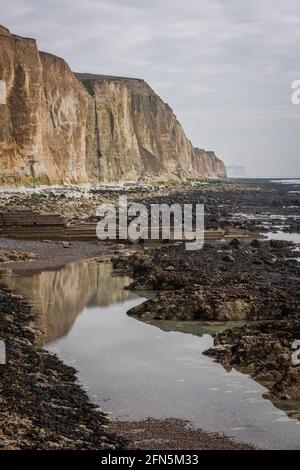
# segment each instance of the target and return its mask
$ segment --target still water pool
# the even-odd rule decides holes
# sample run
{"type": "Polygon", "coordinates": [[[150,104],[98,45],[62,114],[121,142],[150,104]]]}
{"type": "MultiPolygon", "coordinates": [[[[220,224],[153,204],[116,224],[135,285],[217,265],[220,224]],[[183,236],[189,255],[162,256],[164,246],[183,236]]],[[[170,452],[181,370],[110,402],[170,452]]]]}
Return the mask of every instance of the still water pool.
{"type": "Polygon", "coordinates": [[[159,322],[148,324],[128,316],[126,312],[146,299],[124,289],[130,282],[130,278],[114,273],[111,265],[87,261],[70,264],[58,271],[49,271],[11,278],[10,287],[23,295],[39,313],[37,324],[44,333],[42,342],[48,350],[56,354],[64,361],[77,369],[79,381],[87,391],[92,401],[96,403],[114,419],[135,420],[149,417],[156,418],[174,417],[186,419],[204,430],[222,432],[239,440],[252,443],[265,448],[300,449],[300,423],[288,417],[284,412],[262,396],[266,389],[246,375],[234,370],[226,371],[222,366],[203,354],[213,343],[212,333],[231,325],[194,322],[159,322]]]}

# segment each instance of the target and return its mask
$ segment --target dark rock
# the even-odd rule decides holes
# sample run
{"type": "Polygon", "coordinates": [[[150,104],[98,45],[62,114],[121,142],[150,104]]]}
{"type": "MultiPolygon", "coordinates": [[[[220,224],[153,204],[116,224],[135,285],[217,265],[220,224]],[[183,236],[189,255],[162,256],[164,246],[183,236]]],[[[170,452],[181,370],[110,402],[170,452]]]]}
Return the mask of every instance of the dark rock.
{"type": "Polygon", "coordinates": [[[231,263],[235,262],[235,258],[231,255],[228,254],[223,256],[223,261],[229,262],[233,262],[231,263]]]}
{"type": "Polygon", "coordinates": [[[240,247],[241,243],[238,239],[233,239],[229,242],[228,246],[232,248],[236,249],[240,247]]]}

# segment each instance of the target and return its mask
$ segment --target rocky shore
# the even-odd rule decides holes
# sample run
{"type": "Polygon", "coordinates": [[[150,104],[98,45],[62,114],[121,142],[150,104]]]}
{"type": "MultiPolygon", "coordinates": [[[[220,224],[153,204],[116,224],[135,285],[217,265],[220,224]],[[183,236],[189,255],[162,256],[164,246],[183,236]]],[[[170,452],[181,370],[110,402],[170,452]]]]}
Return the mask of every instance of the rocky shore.
{"type": "MultiPolygon", "coordinates": [[[[224,365],[225,369],[236,368],[249,374],[270,390],[265,396],[277,403],[283,401],[297,409],[300,396],[300,368],[292,364],[293,342],[300,339],[300,309],[299,244],[274,239],[261,241],[242,242],[236,238],[229,242],[217,243],[207,243],[201,251],[187,252],[182,245],[164,247],[154,251],[139,252],[129,257],[117,256],[113,259],[114,267],[131,274],[135,281],[127,288],[138,291],[156,291],[155,297],[127,312],[144,321],[174,320],[185,321],[248,321],[247,325],[240,328],[230,329],[215,335],[215,347],[206,352],[224,365]]],[[[232,226],[249,230],[273,233],[280,231],[287,233],[299,233],[300,198],[293,185],[282,185],[257,181],[249,183],[229,183],[225,191],[219,191],[218,186],[202,191],[197,190],[184,194],[173,194],[173,202],[188,202],[188,196],[194,195],[194,202],[204,202],[207,213],[206,227],[215,228],[232,226]]],[[[294,410],[289,415],[300,419],[300,412],[294,410]]],[[[163,202],[170,202],[171,197],[167,197],[163,202]]],[[[152,204],[157,199],[151,199],[152,204]]]]}
{"type": "MultiPolygon", "coordinates": [[[[161,246],[156,249],[136,247],[127,248],[117,243],[75,242],[43,240],[39,241],[0,239],[0,269],[5,276],[12,271],[55,269],[74,260],[106,256],[112,259],[115,268],[132,276],[134,280],[128,288],[137,291],[155,291],[156,296],[127,313],[144,321],[165,320],[226,322],[245,321],[244,327],[224,330],[215,336],[215,347],[205,353],[220,361],[226,369],[235,368],[250,375],[268,388],[267,398],[293,406],[299,404],[300,369],[291,362],[293,340],[300,339],[300,318],[299,245],[287,241],[226,239],[207,243],[201,251],[186,251],[183,244],[161,246]]],[[[27,304],[2,284],[0,288],[0,338],[6,342],[7,362],[0,367],[1,409],[1,444],[3,449],[78,449],[127,448],[166,448],[174,438],[174,428],[182,437],[182,448],[208,448],[232,448],[235,444],[220,435],[214,438],[198,430],[192,432],[182,423],[152,421],[143,423],[109,423],[105,414],[94,407],[76,381],[76,372],[39,346],[39,332],[33,325],[33,312],[27,304]],[[134,438],[138,429],[142,429],[139,439],[134,438]]],[[[175,187],[166,184],[159,188],[149,187],[126,192],[130,200],[150,204],[156,202],[205,203],[206,228],[226,231],[232,228],[264,233],[280,231],[293,234],[299,232],[300,198],[294,186],[258,181],[188,183],[175,187]]],[[[70,190],[70,194],[17,194],[0,196],[0,211],[26,210],[34,204],[35,211],[45,214],[57,213],[64,216],[70,224],[80,221],[96,221],[95,209],[102,201],[117,203],[117,197],[125,191],[101,192],[70,190]]],[[[300,417],[296,410],[288,414],[296,419],[300,417]]]]}
{"type": "Polygon", "coordinates": [[[256,241],[241,243],[235,239],[227,243],[205,245],[201,251],[186,251],[184,245],[162,248],[145,252],[138,252],[130,257],[118,256],[113,259],[114,267],[126,271],[136,280],[127,289],[159,291],[156,297],[131,310],[129,314],[145,319],[164,320],[208,320],[212,321],[253,320],[271,320],[289,318],[298,318],[300,302],[299,293],[299,266],[297,260],[291,258],[296,256],[300,257],[300,253],[293,251],[294,245],[288,242],[271,240],[263,242],[256,241]]]}
{"type": "Polygon", "coordinates": [[[135,422],[110,421],[105,413],[91,403],[86,393],[77,382],[75,369],[66,365],[55,356],[42,348],[41,331],[37,329],[37,310],[30,307],[21,296],[13,293],[5,285],[5,280],[13,271],[24,272],[58,268],[68,262],[89,257],[106,256],[110,257],[117,246],[97,245],[93,243],[78,242],[67,246],[60,243],[14,240],[1,240],[0,245],[6,254],[5,260],[0,264],[3,281],[0,285],[0,337],[6,344],[6,363],[0,365],[0,401],[1,405],[0,430],[1,450],[74,449],[78,450],[125,449],[252,449],[249,445],[233,441],[225,436],[192,428],[189,424],[180,420],[171,420],[135,422]]]}
{"type": "MultiPolygon", "coordinates": [[[[300,368],[292,363],[292,354],[295,352],[292,346],[295,340],[299,340],[300,334],[300,328],[299,309],[297,319],[289,319],[277,321],[265,322],[225,331],[216,335],[215,340],[215,347],[204,353],[215,358],[228,370],[234,367],[249,374],[256,380],[269,388],[269,392],[265,394],[265,398],[277,401],[293,402],[295,406],[300,400],[300,368]]],[[[300,419],[300,412],[299,410],[288,413],[292,418],[300,419]]]]}
{"type": "Polygon", "coordinates": [[[36,346],[39,333],[32,325],[33,315],[27,304],[20,298],[1,285],[0,290],[0,337],[5,342],[6,350],[6,363],[0,365],[0,397],[1,409],[0,442],[1,449],[11,450],[24,449],[112,449],[119,448],[124,445],[124,441],[107,430],[108,421],[104,413],[91,404],[85,392],[76,382],[76,370],[65,365],[55,356],[36,346]]]}
{"type": "Polygon", "coordinates": [[[141,202],[149,206],[154,203],[190,203],[201,203],[205,205],[205,229],[224,229],[235,228],[264,233],[281,230],[285,232],[300,233],[300,206],[299,187],[291,183],[282,185],[266,180],[191,180],[179,183],[172,181],[147,182],[140,185],[116,186],[81,186],[67,185],[55,187],[40,187],[15,191],[8,189],[0,192],[0,212],[14,211],[33,209],[42,214],[57,214],[61,216],[69,223],[73,224],[79,222],[97,222],[96,210],[99,205],[105,203],[117,203],[119,195],[127,195],[129,202],[141,202]]]}
{"type": "Polygon", "coordinates": [[[200,321],[247,321],[256,323],[220,333],[215,337],[215,347],[206,353],[214,357],[226,367],[247,368],[253,377],[269,387],[270,393],[267,397],[276,400],[300,400],[300,369],[292,364],[293,342],[300,338],[300,294],[299,264],[295,258],[294,245],[288,242],[272,241],[256,242],[240,244],[237,240],[221,245],[207,245],[199,252],[186,252],[183,247],[168,247],[146,253],[137,253],[128,258],[120,256],[113,258],[114,266],[131,274],[135,280],[127,289],[157,291],[157,296],[132,309],[127,313],[146,321],[159,320],[200,321]]]}
{"type": "Polygon", "coordinates": [[[124,421],[126,422],[116,421],[111,423],[110,428],[126,439],[128,443],[127,448],[131,450],[135,449],[152,450],[246,450],[254,450],[256,447],[243,443],[237,442],[223,435],[215,433],[208,433],[192,427],[189,422],[178,419],[171,419],[159,420],[149,419],[144,421],[124,421]]]}

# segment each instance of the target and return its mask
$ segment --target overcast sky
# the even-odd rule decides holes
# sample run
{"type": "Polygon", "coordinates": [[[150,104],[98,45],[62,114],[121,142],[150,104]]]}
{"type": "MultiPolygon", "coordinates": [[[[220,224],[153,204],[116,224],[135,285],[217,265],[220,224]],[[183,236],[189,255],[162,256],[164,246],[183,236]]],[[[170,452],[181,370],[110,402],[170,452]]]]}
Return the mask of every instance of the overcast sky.
{"type": "Polygon", "coordinates": [[[62,56],[74,71],[100,73],[144,78],[173,109],[193,144],[214,151],[226,164],[244,165],[250,175],[273,176],[300,176],[300,107],[291,103],[291,82],[300,79],[300,0],[8,0],[1,0],[0,23],[8,27],[14,33],[37,38],[39,49],[62,56]]]}

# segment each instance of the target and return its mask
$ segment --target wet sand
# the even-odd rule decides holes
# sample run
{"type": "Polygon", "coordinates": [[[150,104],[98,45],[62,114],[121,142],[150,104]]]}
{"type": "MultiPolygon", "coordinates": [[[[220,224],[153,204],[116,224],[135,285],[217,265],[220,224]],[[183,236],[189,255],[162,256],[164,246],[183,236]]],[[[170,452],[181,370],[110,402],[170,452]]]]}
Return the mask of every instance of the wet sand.
{"type": "Polygon", "coordinates": [[[188,421],[177,419],[155,420],[150,419],[143,421],[119,421],[111,422],[109,428],[128,441],[127,449],[160,450],[254,450],[254,447],[246,444],[236,442],[222,435],[214,433],[208,433],[201,430],[193,428],[188,421]]]}
{"type": "Polygon", "coordinates": [[[36,271],[46,270],[59,268],[74,261],[89,259],[97,257],[112,256],[115,252],[123,249],[123,246],[116,243],[93,242],[79,241],[71,242],[41,241],[19,240],[0,238],[0,250],[10,250],[33,253],[37,255],[37,258],[31,261],[21,259],[6,263],[0,263],[0,268],[2,271],[9,270],[17,272],[36,271]]]}

